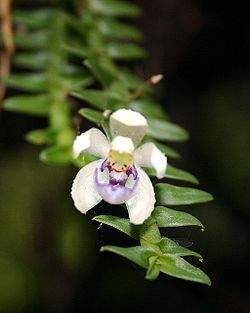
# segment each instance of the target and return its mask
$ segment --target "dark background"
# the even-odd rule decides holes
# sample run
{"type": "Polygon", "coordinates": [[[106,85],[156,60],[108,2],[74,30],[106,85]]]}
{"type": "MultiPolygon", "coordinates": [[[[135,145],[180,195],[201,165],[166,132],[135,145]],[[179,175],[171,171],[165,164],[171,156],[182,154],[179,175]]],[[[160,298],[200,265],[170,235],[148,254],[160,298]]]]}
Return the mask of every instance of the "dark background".
{"type": "Polygon", "coordinates": [[[137,65],[135,69],[140,75],[147,77],[153,74],[164,73],[165,79],[158,88],[158,99],[170,114],[172,120],[184,126],[191,134],[190,143],[174,145],[183,155],[182,160],[172,163],[195,174],[200,180],[202,189],[209,190],[215,197],[215,201],[208,205],[200,205],[188,210],[202,221],[206,227],[205,233],[191,229],[166,231],[166,235],[190,238],[194,243],[193,248],[204,256],[204,264],[197,264],[212,278],[212,287],[208,287],[163,276],[153,283],[144,280],[144,270],[115,255],[97,253],[102,244],[131,243],[125,241],[124,236],[105,226],[97,230],[98,225],[91,222],[91,215],[86,218],[75,210],[69,195],[70,186],[75,172],[74,168],[51,167],[42,164],[38,159],[39,150],[25,143],[23,136],[27,131],[44,125],[44,121],[13,113],[1,112],[0,119],[0,250],[0,312],[127,312],[190,313],[250,313],[250,298],[248,277],[249,259],[248,239],[249,231],[249,220],[250,140],[250,89],[249,68],[250,36],[249,13],[245,2],[170,0],[136,0],[145,13],[136,23],[145,34],[145,46],[150,56],[143,66],[137,65]]]}

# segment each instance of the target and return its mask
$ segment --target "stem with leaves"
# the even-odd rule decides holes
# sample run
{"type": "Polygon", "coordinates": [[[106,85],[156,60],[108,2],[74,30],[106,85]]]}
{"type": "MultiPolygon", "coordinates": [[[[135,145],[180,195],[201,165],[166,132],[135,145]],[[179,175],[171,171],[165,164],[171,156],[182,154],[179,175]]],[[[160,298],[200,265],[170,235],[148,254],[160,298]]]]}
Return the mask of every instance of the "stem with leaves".
{"type": "MultiPolygon", "coordinates": [[[[129,62],[144,58],[147,53],[137,44],[142,38],[142,34],[135,28],[124,22],[122,18],[134,18],[140,14],[139,8],[130,2],[114,0],[90,0],[79,2],[75,11],[70,13],[55,9],[51,9],[32,12],[19,11],[15,13],[14,18],[18,30],[15,36],[15,42],[18,50],[14,60],[15,67],[26,68],[32,72],[17,74],[11,74],[6,81],[6,86],[26,92],[24,94],[7,98],[4,103],[5,110],[47,117],[48,129],[35,130],[27,134],[28,141],[34,144],[47,144],[47,148],[40,153],[41,159],[44,163],[64,165],[72,162],[80,167],[92,160],[87,156],[73,160],[71,150],[74,134],[72,121],[73,117],[69,95],[75,98],[84,107],[78,112],[82,117],[103,128],[104,132],[110,137],[108,122],[110,113],[120,108],[129,108],[140,112],[148,118],[149,128],[145,141],[153,141],[170,159],[179,157],[179,153],[164,142],[181,142],[187,140],[189,136],[186,130],[171,122],[163,109],[153,98],[153,85],[161,79],[161,75],[153,76],[145,81],[137,77],[128,66],[129,62]]],[[[212,196],[204,191],[189,187],[182,187],[163,182],[154,184],[157,203],[151,217],[141,226],[132,225],[128,219],[116,216],[106,215],[96,216],[93,220],[113,227],[138,241],[138,245],[133,247],[104,246],[100,250],[113,252],[126,258],[146,269],[146,279],[155,280],[161,272],[175,277],[210,285],[210,280],[205,273],[185,260],[184,257],[191,256],[202,260],[201,255],[178,244],[174,241],[161,235],[160,228],[190,226],[204,228],[198,219],[187,213],[175,209],[176,206],[202,203],[212,200],[212,196]]],[[[172,179],[198,185],[198,181],[192,174],[169,165],[165,174],[165,179],[172,179]]],[[[147,170],[148,175],[154,177],[156,173],[152,170],[147,170]]]]}

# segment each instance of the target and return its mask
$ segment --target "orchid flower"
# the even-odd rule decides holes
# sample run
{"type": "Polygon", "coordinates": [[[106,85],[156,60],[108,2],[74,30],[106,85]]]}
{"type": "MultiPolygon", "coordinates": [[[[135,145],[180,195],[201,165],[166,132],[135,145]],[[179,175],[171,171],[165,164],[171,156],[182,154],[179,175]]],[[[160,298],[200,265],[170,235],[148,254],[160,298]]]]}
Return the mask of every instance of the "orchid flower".
{"type": "Polygon", "coordinates": [[[148,128],[148,124],[146,118],[138,112],[126,109],[119,109],[110,116],[110,129],[113,140],[110,142],[102,132],[96,128],[92,128],[76,137],[73,146],[73,153],[74,157],[78,157],[82,152],[88,153],[100,158],[99,160],[91,162],[85,166],[79,171],[74,180],[71,193],[75,207],[83,213],[85,213],[99,203],[102,199],[111,204],[120,204],[125,203],[128,211],[131,223],[136,224],[142,224],[151,214],[154,208],[155,200],[155,193],[151,182],[148,176],[141,167],[153,167],[158,178],[163,178],[167,167],[167,157],[152,143],[146,143],[136,148],[146,133],[148,128]]]}

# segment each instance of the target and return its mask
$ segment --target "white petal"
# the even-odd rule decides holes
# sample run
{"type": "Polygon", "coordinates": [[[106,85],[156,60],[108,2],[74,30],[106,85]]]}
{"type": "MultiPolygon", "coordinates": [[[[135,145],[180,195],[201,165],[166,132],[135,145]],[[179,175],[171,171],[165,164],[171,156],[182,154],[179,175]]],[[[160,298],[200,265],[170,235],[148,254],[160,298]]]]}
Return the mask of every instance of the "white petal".
{"type": "Polygon", "coordinates": [[[139,175],[138,188],[136,195],[134,196],[126,202],[126,204],[129,214],[129,216],[131,223],[136,224],[142,224],[151,214],[154,209],[155,199],[155,195],[153,187],[151,182],[148,176],[141,168],[137,168],[138,174],[139,175]]]}
{"type": "Polygon", "coordinates": [[[127,137],[120,136],[116,136],[111,143],[111,149],[120,153],[127,153],[132,154],[134,151],[134,145],[131,139],[127,137]]]}
{"type": "Polygon", "coordinates": [[[141,114],[132,110],[126,109],[120,109],[116,111],[110,116],[110,128],[113,138],[117,136],[122,136],[131,138],[135,146],[139,144],[146,133],[148,128],[148,124],[146,118],[141,114]]]}
{"type": "Polygon", "coordinates": [[[86,151],[85,152],[99,157],[106,158],[108,154],[110,148],[110,144],[106,137],[99,129],[95,128],[91,128],[91,129],[87,131],[76,137],[76,138],[73,144],[73,154],[75,158],[82,152],[86,151]]]}
{"type": "Polygon", "coordinates": [[[135,150],[134,157],[135,163],[140,166],[145,167],[153,167],[156,171],[156,176],[159,178],[163,178],[165,174],[167,166],[167,157],[157,148],[155,144],[151,143],[145,143],[137,149],[135,150]]]}
{"type": "Polygon", "coordinates": [[[77,209],[83,213],[85,213],[92,208],[102,200],[101,196],[97,192],[94,185],[94,172],[97,167],[100,166],[103,160],[99,160],[92,162],[87,165],[80,170],[77,174],[73,182],[71,193],[72,199],[73,197],[74,204],[77,209]]]}

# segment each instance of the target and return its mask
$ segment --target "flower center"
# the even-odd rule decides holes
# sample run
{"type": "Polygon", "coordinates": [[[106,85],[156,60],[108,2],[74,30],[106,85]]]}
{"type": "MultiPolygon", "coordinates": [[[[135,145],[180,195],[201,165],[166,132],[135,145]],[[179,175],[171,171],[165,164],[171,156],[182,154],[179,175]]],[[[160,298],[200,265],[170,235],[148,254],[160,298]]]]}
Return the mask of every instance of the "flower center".
{"type": "Polygon", "coordinates": [[[113,170],[117,172],[125,172],[127,171],[129,167],[133,166],[133,155],[129,153],[122,153],[112,150],[111,149],[108,156],[108,160],[110,165],[112,169],[113,170]]]}

